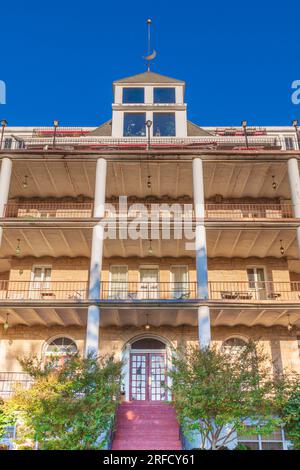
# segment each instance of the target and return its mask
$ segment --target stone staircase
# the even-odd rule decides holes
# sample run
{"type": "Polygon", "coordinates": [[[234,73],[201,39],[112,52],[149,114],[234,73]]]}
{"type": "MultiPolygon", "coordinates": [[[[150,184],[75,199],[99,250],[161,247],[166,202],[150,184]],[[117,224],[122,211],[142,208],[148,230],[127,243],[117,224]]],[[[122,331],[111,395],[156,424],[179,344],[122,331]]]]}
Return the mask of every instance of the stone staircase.
{"type": "Polygon", "coordinates": [[[172,405],[158,402],[124,402],[118,407],[116,419],[116,429],[112,445],[112,450],[181,450],[181,443],[179,437],[179,425],[177,421],[175,411],[172,405]]]}

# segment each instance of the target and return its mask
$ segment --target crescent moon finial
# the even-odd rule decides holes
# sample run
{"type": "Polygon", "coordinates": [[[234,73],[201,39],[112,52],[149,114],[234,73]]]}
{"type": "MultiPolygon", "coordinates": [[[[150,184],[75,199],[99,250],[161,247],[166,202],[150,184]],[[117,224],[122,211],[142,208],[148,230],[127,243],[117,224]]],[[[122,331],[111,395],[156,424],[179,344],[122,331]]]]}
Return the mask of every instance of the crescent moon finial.
{"type": "Polygon", "coordinates": [[[149,17],[147,20],[148,34],[148,51],[147,56],[144,57],[144,58],[148,63],[148,71],[150,71],[150,66],[151,60],[153,60],[156,56],[157,54],[155,50],[154,49],[151,54],[151,28],[152,21],[149,17]]]}

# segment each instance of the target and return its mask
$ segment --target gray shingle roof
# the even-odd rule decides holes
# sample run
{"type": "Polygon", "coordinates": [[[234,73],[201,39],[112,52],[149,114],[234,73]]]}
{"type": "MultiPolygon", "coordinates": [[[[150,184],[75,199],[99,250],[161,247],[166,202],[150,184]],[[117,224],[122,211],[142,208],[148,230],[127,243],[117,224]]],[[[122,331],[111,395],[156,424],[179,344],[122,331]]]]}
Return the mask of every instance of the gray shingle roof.
{"type": "Polygon", "coordinates": [[[129,84],[132,83],[156,83],[154,84],[160,83],[164,84],[171,83],[184,84],[185,82],[181,80],[176,79],[155,73],[150,71],[146,71],[146,72],[114,81],[114,84],[121,83],[129,84]]]}

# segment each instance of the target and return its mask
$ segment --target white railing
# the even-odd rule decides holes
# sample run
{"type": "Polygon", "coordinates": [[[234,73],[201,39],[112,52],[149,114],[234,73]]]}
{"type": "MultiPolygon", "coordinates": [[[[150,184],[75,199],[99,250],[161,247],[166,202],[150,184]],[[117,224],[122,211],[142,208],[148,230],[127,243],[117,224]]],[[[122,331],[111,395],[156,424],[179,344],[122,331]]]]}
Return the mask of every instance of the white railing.
{"type": "MultiPolygon", "coordinates": [[[[151,137],[151,145],[169,146],[210,145],[219,145],[245,147],[245,138],[241,136],[221,136],[214,135],[210,136],[188,137],[181,138],[177,137],[151,137]]],[[[82,146],[127,146],[134,145],[147,146],[147,137],[125,137],[121,138],[107,137],[90,137],[86,136],[76,137],[61,137],[57,136],[55,144],[57,147],[66,145],[75,146],[79,145],[82,146]]],[[[264,136],[248,136],[248,143],[249,147],[266,146],[279,146],[280,144],[276,137],[264,136]]],[[[46,137],[44,138],[30,138],[26,139],[26,146],[47,146],[52,147],[53,142],[53,138],[46,137]]]]}

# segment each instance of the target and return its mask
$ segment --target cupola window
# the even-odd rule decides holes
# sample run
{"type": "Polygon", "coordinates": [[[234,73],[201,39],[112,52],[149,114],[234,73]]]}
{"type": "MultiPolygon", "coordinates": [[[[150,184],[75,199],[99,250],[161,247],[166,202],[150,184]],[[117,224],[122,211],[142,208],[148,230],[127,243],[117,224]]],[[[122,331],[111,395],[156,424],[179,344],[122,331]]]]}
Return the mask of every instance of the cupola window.
{"type": "Polygon", "coordinates": [[[135,104],[144,103],[144,88],[136,88],[131,87],[127,88],[123,88],[123,103],[126,104],[135,104]]]}
{"type": "Polygon", "coordinates": [[[153,113],[153,136],[155,137],[166,136],[174,136],[176,135],[175,128],[175,113],[153,113]]]}
{"type": "Polygon", "coordinates": [[[124,113],[124,129],[123,134],[125,137],[138,136],[145,136],[146,134],[146,124],[145,126],[146,118],[146,113],[124,113]]]}
{"type": "Polygon", "coordinates": [[[174,103],[176,102],[175,97],[175,88],[170,88],[165,87],[161,88],[154,88],[154,103],[164,103],[162,104],[174,103]]]}

